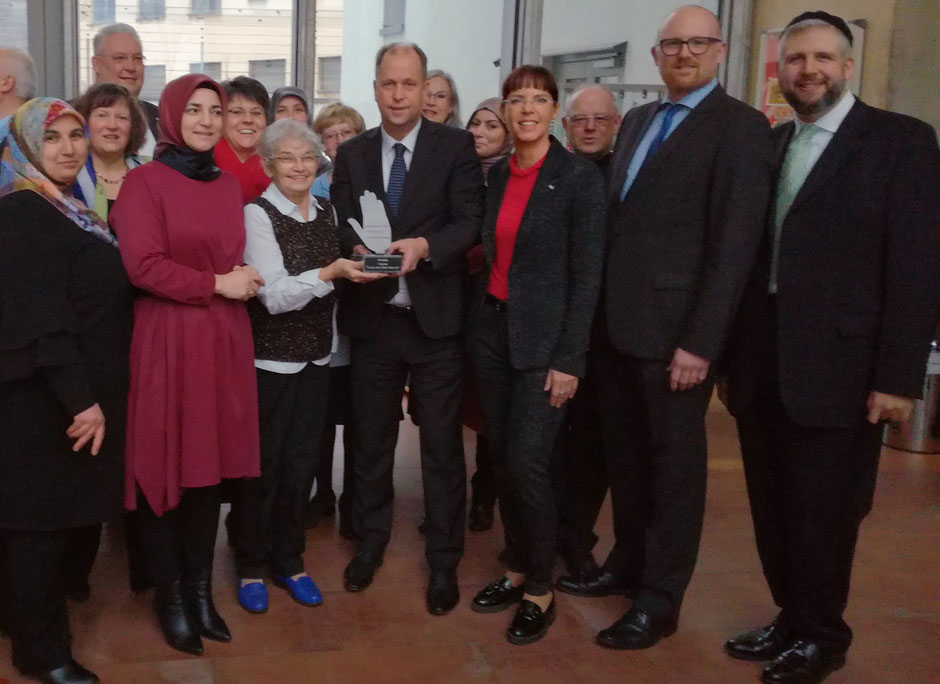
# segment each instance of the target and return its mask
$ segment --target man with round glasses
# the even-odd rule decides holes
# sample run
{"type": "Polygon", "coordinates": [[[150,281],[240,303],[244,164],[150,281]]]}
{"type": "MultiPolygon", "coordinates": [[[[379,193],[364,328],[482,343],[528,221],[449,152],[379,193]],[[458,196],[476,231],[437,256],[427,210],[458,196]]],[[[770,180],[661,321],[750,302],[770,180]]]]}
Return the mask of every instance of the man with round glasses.
{"type": "Polygon", "coordinates": [[[602,85],[592,84],[577,88],[567,99],[565,115],[562,120],[570,146],[574,153],[594,161],[602,172],[606,172],[610,159],[614,136],[621,121],[616,102],[608,89],[602,85]]]}
{"type": "Polygon", "coordinates": [[[703,521],[707,472],[705,416],[713,388],[712,362],[721,354],[734,310],[756,255],[769,196],[772,155],[768,121],[757,111],[727,95],[717,82],[717,70],[727,51],[716,16],[702,7],[685,5],[666,17],[651,51],[667,90],[665,100],[636,107],[624,116],[609,169],[609,229],[602,311],[612,346],[610,367],[600,377],[608,476],[612,494],[616,543],[603,567],[619,593],[635,597],[629,611],[611,627],[600,632],[597,642],[610,648],[645,649],[676,631],[682,601],[696,562],[703,521]]]}

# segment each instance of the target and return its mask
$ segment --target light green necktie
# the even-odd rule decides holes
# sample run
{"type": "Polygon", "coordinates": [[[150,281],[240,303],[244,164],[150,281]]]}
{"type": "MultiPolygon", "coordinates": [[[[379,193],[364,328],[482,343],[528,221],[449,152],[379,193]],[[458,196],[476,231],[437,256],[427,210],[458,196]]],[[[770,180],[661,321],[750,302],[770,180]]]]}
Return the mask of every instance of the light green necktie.
{"type": "Polygon", "coordinates": [[[811,170],[810,159],[813,135],[821,129],[813,124],[802,124],[799,131],[788,146],[778,181],[775,200],[775,212],[774,217],[775,233],[774,246],[771,267],[769,293],[776,293],[779,249],[783,222],[795,199],[811,170]]]}

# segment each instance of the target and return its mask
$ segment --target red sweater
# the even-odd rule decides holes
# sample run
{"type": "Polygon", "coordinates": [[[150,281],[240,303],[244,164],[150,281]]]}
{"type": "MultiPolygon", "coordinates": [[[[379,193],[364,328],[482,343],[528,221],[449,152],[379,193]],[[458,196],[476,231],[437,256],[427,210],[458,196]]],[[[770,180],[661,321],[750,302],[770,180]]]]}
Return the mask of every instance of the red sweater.
{"type": "Polygon", "coordinates": [[[545,157],[526,169],[519,169],[513,156],[509,161],[510,175],[497,218],[495,229],[495,257],[491,268],[488,289],[488,293],[497,298],[504,301],[508,299],[508,275],[518,230],[529,199],[545,157]]]}
{"type": "Polygon", "coordinates": [[[242,163],[230,146],[224,136],[214,148],[214,156],[216,164],[219,168],[234,175],[238,181],[242,194],[243,203],[245,204],[261,195],[268,186],[271,181],[262,168],[259,154],[254,154],[242,163]]]}

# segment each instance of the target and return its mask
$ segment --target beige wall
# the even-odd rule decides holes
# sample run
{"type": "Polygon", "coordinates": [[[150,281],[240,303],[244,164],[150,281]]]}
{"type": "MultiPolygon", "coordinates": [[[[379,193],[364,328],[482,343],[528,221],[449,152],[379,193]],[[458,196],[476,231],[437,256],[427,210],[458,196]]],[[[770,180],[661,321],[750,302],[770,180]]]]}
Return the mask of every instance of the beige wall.
{"type": "MultiPolygon", "coordinates": [[[[767,29],[782,28],[795,16],[804,11],[823,10],[842,17],[847,20],[866,19],[867,23],[863,59],[862,83],[860,96],[866,103],[883,108],[889,107],[889,87],[892,39],[894,31],[894,13],[896,3],[906,0],[754,0],[754,37],[751,57],[749,101],[753,102],[757,86],[753,79],[757,69],[760,32],[767,29]]],[[[924,6],[935,5],[936,0],[909,0],[924,6]]],[[[931,79],[936,91],[937,79],[935,71],[931,79]]]]}
{"type": "Polygon", "coordinates": [[[890,109],[921,118],[940,130],[940,51],[937,44],[940,33],[940,13],[936,0],[896,0],[895,17],[888,88],[888,105],[890,109]]]}

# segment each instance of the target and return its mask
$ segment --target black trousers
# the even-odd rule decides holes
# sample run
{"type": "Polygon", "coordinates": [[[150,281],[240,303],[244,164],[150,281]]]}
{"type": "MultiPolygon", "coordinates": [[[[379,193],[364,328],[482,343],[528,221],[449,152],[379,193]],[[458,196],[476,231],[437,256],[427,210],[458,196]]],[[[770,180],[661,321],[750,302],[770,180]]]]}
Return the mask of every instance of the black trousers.
{"type": "Polygon", "coordinates": [[[24,673],[38,673],[64,666],[71,658],[71,642],[65,589],[72,530],[42,531],[3,530],[0,534],[4,548],[3,586],[4,594],[5,627],[11,635],[13,664],[24,673]]]}
{"type": "Polygon", "coordinates": [[[551,589],[556,543],[557,513],[552,471],[555,440],[566,409],[552,407],[544,387],[548,368],[517,370],[510,365],[507,314],[485,306],[478,317],[476,327],[471,331],[469,343],[480,388],[485,430],[498,488],[499,507],[503,523],[506,545],[505,557],[509,570],[526,574],[526,592],[535,596],[547,594],[551,589]]]}
{"type": "Polygon", "coordinates": [[[607,464],[613,506],[615,546],[605,563],[605,569],[619,576],[624,583],[639,590],[634,605],[645,613],[655,616],[677,616],[696,563],[703,522],[707,473],[707,455],[705,415],[713,387],[711,373],[703,383],[684,391],[670,391],[668,362],[635,358],[613,353],[608,371],[601,378],[601,403],[605,428],[607,464]]]}
{"type": "Polygon", "coordinates": [[[459,338],[430,339],[420,328],[413,312],[388,305],[380,322],[381,335],[352,339],[352,383],[356,435],[354,524],[362,536],[358,550],[381,555],[389,541],[392,522],[394,456],[401,413],[401,403],[406,379],[409,375],[410,401],[420,419],[420,444],[426,526],[426,560],[432,569],[455,569],[462,555],[465,532],[466,478],[459,411],[462,393],[462,352],[459,338]]]}
{"type": "Polygon", "coordinates": [[[753,399],[737,417],[738,429],[759,557],[774,600],[780,611],[778,620],[790,627],[797,638],[845,651],[851,643],[852,633],[842,616],[848,600],[851,571],[860,523],[872,508],[884,424],[870,425],[861,414],[856,428],[814,428],[797,425],[788,416],[780,396],[772,303],[767,327],[762,331],[766,355],[759,367],[766,371],[753,399]]]}
{"type": "Polygon", "coordinates": [[[283,374],[257,369],[260,439],[261,477],[232,481],[232,522],[235,540],[236,567],[239,578],[262,578],[268,563],[277,576],[289,577],[304,571],[302,556],[305,548],[305,509],[317,467],[329,390],[329,367],[309,363],[299,373],[283,374]]]}
{"type": "Polygon", "coordinates": [[[475,471],[471,478],[472,505],[477,505],[489,508],[494,507],[497,497],[497,483],[488,442],[484,433],[476,433],[475,471]]]}
{"type": "Polygon", "coordinates": [[[601,400],[599,392],[599,382],[606,370],[608,352],[588,351],[586,372],[573,399],[569,402],[566,418],[559,435],[560,462],[558,467],[559,515],[558,546],[560,551],[575,559],[588,557],[598,538],[593,530],[608,489],[603,425],[601,418],[601,400]]]}
{"type": "Polygon", "coordinates": [[[221,500],[220,486],[184,489],[179,505],[160,516],[155,514],[142,494],[138,494],[137,523],[142,549],[147,562],[150,579],[159,586],[187,577],[199,577],[211,573],[221,500]]]}
{"type": "Polygon", "coordinates": [[[343,481],[343,489],[338,504],[340,515],[351,520],[354,485],[353,467],[355,430],[352,408],[351,373],[350,365],[329,368],[330,375],[328,405],[319,450],[320,456],[315,479],[316,483],[316,497],[326,504],[336,503],[336,498],[332,483],[336,426],[343,425],[343,456],[344,460],[343,481]]]}

